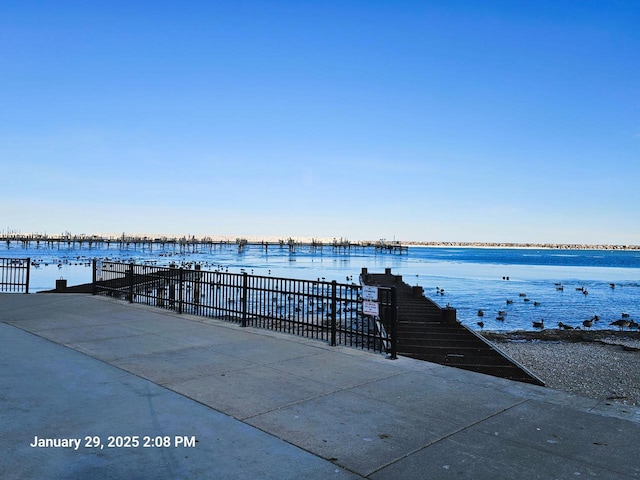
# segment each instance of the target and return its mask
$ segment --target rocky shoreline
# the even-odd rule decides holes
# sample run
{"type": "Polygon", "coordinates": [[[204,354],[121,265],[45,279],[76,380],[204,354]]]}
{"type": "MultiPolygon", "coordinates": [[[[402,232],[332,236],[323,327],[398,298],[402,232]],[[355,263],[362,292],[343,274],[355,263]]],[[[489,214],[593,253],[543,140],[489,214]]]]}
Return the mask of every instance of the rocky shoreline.
{"type": "Polygon", "coordinates": [[[533,332],[529,331],[499,332],[482,332],[483,336],[492,342],[496,347],[540,377],[548,387],[607,402],[615,402],[629,405],[640,406],[640,332],[566,330],[544,330],[533,332]]]}
{"type": "Polygon", "coordinates": [[[633,345],[636,341],[640,348],[640,331],[600,330],[573,329],[569,330],[559,329],[545,329],[536,331],[522,330],[503,332],[486,331],[480,332],[482,336],[492,341],[526,340],[578,342],[624,342],[633,345]]]}

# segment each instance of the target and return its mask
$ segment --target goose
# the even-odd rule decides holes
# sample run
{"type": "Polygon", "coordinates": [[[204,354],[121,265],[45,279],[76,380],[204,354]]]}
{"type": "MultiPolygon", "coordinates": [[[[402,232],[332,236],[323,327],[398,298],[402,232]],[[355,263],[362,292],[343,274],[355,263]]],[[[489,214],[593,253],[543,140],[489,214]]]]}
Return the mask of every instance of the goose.
{"type": "Polygon", "coordinates": [[[590,320],[585,320],[582,322],[584,327],[587,328],[591,328],[593,324],[593,319],[588,319],[590,320]]]}
{"type": "Polygon", "coordinates": [[[503,319],[505,319],[503,315],[498,315],[497,317],[496,315],[496,320],[503,321],[505,320],[503,319]]]}
{"type": "Polygon", "coordinates": [[[536,301],[534,301],[533,305],[536,306],[540,306],[540,302],[536,301]]]}
{"type": "Polygon", "coordinates": [[[562,323],[564,322],[559,322],[558,325],[559,328],[566,330],[570,330],[575,329],[569,325],[562,323]]]}
{"type": "Polygon", "coordinates": [[[629,327],[629,329],[636,328],[636,329],[639,328],[639,324],[633,320],[630,320],[629,327]]]}
{"type": "Polygon", "coordinates": [[[539,321],[533,321],[532,324],[534,328],[540,328],[540,329],[544,328],[544,319],[542,319],[538,322],[539,321]]]}
{"type": "Polygon", "coordinates": [[[630,325],[630,321],[628,320],[620,319],[610,323],[610,325],[614,326],[618,326],[620,330],[622,330],[626,327],[629,327],[630,325]]]}
{"type": "Polygon", "coordinates": [[[513,304],[513,300],[507,299],[506,302],[507,305],[513,304]]]}
{"type": "Polygon", "coordinates": [[[483,310],[479,309],[477,313],[477,315],[481,317],[485,315],[484,314],[483,310]]]}
{"type": "Polygon", "coordinates": [[[478,324],[477,325],[481,328],[485,327],[484,326],[484,322],[480,321],[476,323],[478,324]]]}
{"type": "Polygon", "coordinates": [[[622,318],[629,318],[630,315],[628,313],[624,313],[624,311],[621,315],[622,318]]]}

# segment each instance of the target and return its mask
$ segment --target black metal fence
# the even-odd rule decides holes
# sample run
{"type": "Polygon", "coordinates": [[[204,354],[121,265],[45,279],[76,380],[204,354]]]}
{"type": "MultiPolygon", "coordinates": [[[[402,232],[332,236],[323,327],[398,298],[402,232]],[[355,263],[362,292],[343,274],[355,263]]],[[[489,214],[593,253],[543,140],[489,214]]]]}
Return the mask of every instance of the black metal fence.
{"type": "Polygon", "coordinates": [[[134,264],[94,261],[93,272],[93,293],[173,310],[179,313],[187,313],[235,322],[245,326],[253,326],[326,341],[333,345],[344,345],[388,353],[395,359],[395,306],[392,302],[391,290],[381,293],[380,314],[374,317],[362,313],[361,285],[321,281],[315,281],[237,274],[218,271],[201,271],[197,265],[195,270],[134,264]]]}
{"type": "Polygon", "coordinates": [[[0,258],[0,292],[23,293],[28,293],[29,289],[30,258],[23,259],[7,258],[0,258]]]}

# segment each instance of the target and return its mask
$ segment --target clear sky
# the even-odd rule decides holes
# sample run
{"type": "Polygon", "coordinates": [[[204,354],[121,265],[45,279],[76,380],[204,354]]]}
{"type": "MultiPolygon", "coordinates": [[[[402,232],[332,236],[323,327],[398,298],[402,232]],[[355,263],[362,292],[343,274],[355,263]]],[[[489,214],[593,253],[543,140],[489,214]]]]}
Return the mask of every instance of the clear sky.
{"type": "Polygon", "coordinates": [[[246,1],[2,1],[0,5],[0,228],[25,233],[220,235],[442,241],[543,242],[640,244],[640,4],[637,0],[471,1],[336,0],[246,1]]]}

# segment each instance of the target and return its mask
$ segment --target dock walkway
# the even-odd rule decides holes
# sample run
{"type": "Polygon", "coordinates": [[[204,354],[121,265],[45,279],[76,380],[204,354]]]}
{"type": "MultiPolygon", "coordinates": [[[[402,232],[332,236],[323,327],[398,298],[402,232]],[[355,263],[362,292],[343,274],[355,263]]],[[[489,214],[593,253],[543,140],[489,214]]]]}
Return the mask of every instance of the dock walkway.
{"type": "Polygon", "coordinates": [[[442,308],[432,300],[424,296],[422,287],[413,287],[402,281],[402,276],[392,274],[388,268],[384,274],[374,274],[363,271],[362,279],[366,284],[396,288],[398,316],[397,333],[398,338],[397,353],[408,357],[524,382],[543,386],[544,382],[524,367],[509,357],[490,342],[457,321],[455,308],[442,308]]]}
{"type": "Polygon", "coordinates": [[[79,294],[16,295],[0,296],[0,479],[42,479],[264,479],[475,479],[537,479],[600,478],[610,480],[640,478],[636,447],[640,441],[640,409],[583,398],[541,387],[408,358],[389,360],[385,356],[344,347],[330,347],[326,343],[167,311],[102,297],[79,294]],[[30,447],[36,438],[82,439],[80,448],[30,447]],[[150,447],[107,447],[108,437],[150,437],[150,447]],[[174,446],[178,440],[197,440],[194,446],[174,446]],[[97,436],[103,448],[84,446],[97,436]]]}

